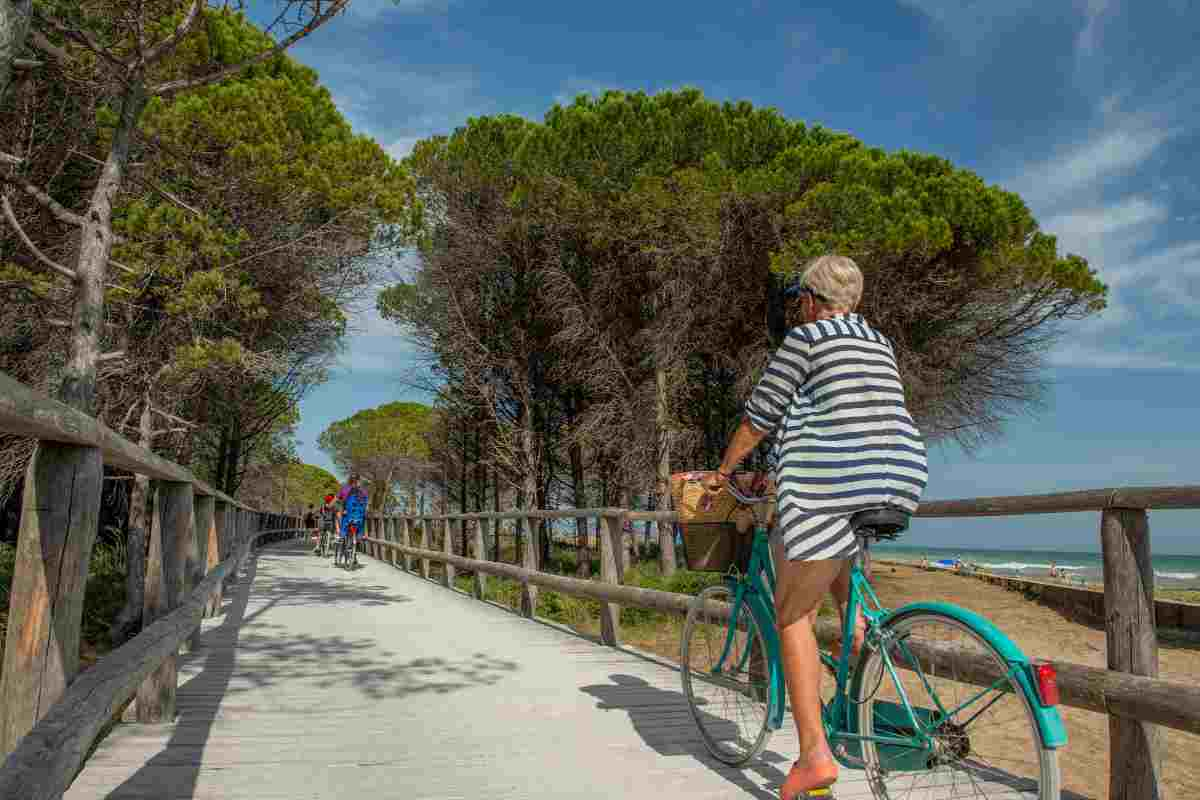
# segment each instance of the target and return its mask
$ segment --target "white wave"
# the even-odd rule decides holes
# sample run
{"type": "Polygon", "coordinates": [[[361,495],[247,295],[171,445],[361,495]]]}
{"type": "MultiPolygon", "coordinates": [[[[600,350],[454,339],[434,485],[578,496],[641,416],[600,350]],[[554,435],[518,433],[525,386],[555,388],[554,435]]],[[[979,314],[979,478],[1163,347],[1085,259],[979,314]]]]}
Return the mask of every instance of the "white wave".
{"type": "Polygon", "coordinates": [[[1170,572],[1162,572],[1155,570],[1155,577],[1177,580],[1194,580],[1200,577],[1200,573],[1170,572]]]}
{"type": "MultiPolygon", "coordinates": [[[[984,562],[980,562],[982,566],[1013,571],[1035,570],[1042,571],[1048,571],[1051,565],[1047,563],[1006,562],[996,564],[984,562]]],[[[1089,568],[1085,566],[1068,565],[1056,565],[1057,569],[1065,571],[1081,571],[1089,568]]]]}

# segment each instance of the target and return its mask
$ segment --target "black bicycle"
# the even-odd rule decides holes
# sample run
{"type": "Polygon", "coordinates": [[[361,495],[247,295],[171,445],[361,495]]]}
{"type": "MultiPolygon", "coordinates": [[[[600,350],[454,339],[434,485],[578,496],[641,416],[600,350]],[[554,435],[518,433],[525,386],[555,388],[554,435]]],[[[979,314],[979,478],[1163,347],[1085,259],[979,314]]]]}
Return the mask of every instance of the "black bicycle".
{"type": "Polygon", "coordinates": [[[335,565],[341,565],[353,570],[357,565],[357,553],[355,542],[357,537],[358,529],[356,524],[350,523],[347,527],[347,535],[340,540],[338,550],[335,557],[335,565]]]}

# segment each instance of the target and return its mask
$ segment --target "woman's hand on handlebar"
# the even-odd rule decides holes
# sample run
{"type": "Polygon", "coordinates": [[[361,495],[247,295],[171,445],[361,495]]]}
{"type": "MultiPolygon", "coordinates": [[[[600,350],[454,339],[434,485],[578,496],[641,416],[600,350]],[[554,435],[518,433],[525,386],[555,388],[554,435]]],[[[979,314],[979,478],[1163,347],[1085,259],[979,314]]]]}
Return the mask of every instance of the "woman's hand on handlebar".
{"type": "Polygon", "coordinates": [[[702,485],[707,492],[713,494],[718,494],[726,487],[729,477],[721,475],[720,471],[715,471],[703,480],[702,485]]]}

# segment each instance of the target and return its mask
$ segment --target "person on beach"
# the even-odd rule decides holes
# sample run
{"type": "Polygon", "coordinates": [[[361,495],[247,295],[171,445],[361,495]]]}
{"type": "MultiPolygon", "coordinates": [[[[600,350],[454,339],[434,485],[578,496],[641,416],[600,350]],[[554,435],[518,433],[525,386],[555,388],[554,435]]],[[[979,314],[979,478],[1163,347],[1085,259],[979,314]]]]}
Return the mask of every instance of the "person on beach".
{"type": "MultiPolygon", "coordinates": [[[[770,538],[777,575],[776,608],[785,677],[801,750],[781,789],[781,800],[797,800],[834,784],[839,770],[824,733],[819,696],[821,668],[813,626],[824,595],[831,591],[843,616],[848,598],[850,566],[859,546],[848,519],[858,511],[892,505],[912,514],[928,481],[924,442],[907,409],[892,343],[855,312],[862,296],[863,277],[856,263],[848,257],[824,256],[812,261],[788,296],[795,297],[802,324],[791,329],[745,405],[745,416],[733,435],[718,469],[706,483],[708,492],[720,492],[743,459],[772,434],[776,457],[777,509],[770,538]]],[[[858,655],[865,635],[865,624],[860,614],[851,648],[858,655]]]]}

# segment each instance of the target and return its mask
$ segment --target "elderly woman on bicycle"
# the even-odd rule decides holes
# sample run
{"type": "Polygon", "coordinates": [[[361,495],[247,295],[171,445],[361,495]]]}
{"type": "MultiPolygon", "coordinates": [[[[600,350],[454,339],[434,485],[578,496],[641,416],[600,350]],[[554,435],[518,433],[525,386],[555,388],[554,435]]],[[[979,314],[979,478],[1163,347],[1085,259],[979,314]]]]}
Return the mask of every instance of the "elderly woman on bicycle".
{"type": "MultiPolygon", "coordinates": [[[[854,261],[848,257],[823,256],[810,263],[789,296],[798,296],[801,325],[791,329],[748,401],[745,417],[734,433],[718,469],[705,488],[718,493],[743,459],[772,434],[776,455],[777,508],[770,541],[778,579],[775,602],[782,647],[782,663],[801,750],[781,790],[781,800],[794,800],[834,784],[839,770],[823,731],[819,695],[821,665],[813,627],[824,595],[831,591],[843,615],[849,591],[850,560],[859,547],[848,520],[857,511],[891,505],[912,513],[928,480],[924,442],[908,412],[892,344],[855,312],[862,296],[863,276],[854,261]]],[[[851,652],[857,654],[862,646],[865,626],[860,615],[851,652]]]]}

